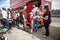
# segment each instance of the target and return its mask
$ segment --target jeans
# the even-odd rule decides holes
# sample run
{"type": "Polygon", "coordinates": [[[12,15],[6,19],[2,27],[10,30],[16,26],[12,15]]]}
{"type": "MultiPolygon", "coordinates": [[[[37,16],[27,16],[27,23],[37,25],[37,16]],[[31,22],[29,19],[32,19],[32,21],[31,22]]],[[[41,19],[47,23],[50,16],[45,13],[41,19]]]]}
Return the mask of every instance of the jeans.
{"type": "Polygon", "coordinates": [[[8,29],[9,31],[11,28],[9,25],[9,21],[7,19],[3,19],[3,27],[8,29]]]}
{"type": "Polygon", "coordinates": [[[33,30],[35,33],[38,29],[39,21],[38,22],[35,18],[33,21],[33,30]]]}

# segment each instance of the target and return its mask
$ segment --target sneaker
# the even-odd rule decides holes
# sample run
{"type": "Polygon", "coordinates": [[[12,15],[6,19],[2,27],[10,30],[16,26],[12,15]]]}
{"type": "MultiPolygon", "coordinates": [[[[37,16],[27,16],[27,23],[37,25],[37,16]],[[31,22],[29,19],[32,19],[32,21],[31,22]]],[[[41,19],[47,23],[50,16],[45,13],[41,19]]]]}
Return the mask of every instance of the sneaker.
{"type": "Polygon", "coordinates": [[[42,37],[46,38],[48,36],[45,35],[42,37]]]}
{"type": "Polygon", "coordinates": [[[10,34],[11,32],[9,29],[7,33],[10,34]]]}
{"type": "Polygon", "coordinates": [[[8,40],[7,36],[6,38],[5,36],[5,40],[8,40]]]}
{"type": "Polygon", "coordinates": [[[31,33],[31,37],[34,38],[34,33],[31,33]]]}

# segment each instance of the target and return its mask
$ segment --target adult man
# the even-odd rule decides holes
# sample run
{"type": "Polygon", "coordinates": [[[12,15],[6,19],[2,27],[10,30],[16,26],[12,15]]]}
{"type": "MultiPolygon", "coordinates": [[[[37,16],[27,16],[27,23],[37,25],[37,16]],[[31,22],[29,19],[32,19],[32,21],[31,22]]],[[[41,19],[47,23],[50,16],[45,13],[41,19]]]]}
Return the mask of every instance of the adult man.
{"type": "Polygon", "coordinates": [[[22,22],[23,20],[23,27],[25,31],[26,23],[26,11],[25,11],[27,7],[25,6],[24,5],[21,9],[22,14],[23,18],[22,22]]]}
{"type": "Polygon", "coordinates": [[[9,34],[10,32],[10,28],[8,19],[8,15],[6,9],[7,8],[2,8],[2,14],[3,22],[3,26],[5,29],[6,27],[9,34]]]}

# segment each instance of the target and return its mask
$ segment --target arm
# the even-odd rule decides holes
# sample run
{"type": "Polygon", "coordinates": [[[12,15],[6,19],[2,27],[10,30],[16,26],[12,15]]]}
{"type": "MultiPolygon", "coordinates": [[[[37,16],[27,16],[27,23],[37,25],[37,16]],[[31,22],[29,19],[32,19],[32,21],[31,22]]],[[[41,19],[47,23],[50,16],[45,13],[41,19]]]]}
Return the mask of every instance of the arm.
{"type": "Polygon", "coordinates": [[[44,20],[48,20],[48,19],[50,15],[50,11],[48,11],[45,13],[45,17],[43,17],[44,20]]]}
{"type": "Polygon", "coordinates": [[[48,16],[44,16],[46,17],[42,17],[42,19],[47,20],[48,20],[48,16]]]}

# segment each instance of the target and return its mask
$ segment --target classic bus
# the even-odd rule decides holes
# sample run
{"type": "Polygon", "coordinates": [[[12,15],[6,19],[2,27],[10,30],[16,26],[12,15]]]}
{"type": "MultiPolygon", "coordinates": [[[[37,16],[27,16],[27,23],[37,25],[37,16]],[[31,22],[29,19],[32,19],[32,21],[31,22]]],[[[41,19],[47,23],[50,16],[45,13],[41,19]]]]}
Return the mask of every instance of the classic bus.
{"type": "Polygon", "coordinates": [[[10,3],[10,7],[13,9],[20,8],[22,6],[27,6],[26,12],[27,18],[27,24],[31,24],[31,20],[32,20],[30,17],[30,13],[33,8],[33,6],[34,2],[38,2],[38,4],[40,7],[41,12],[45,13],[43,12],[45,12],[44,7],[44,6],[48,5],[48,6],[51,12],[52,8],[52,0],[11,0],[10,3]]]}

